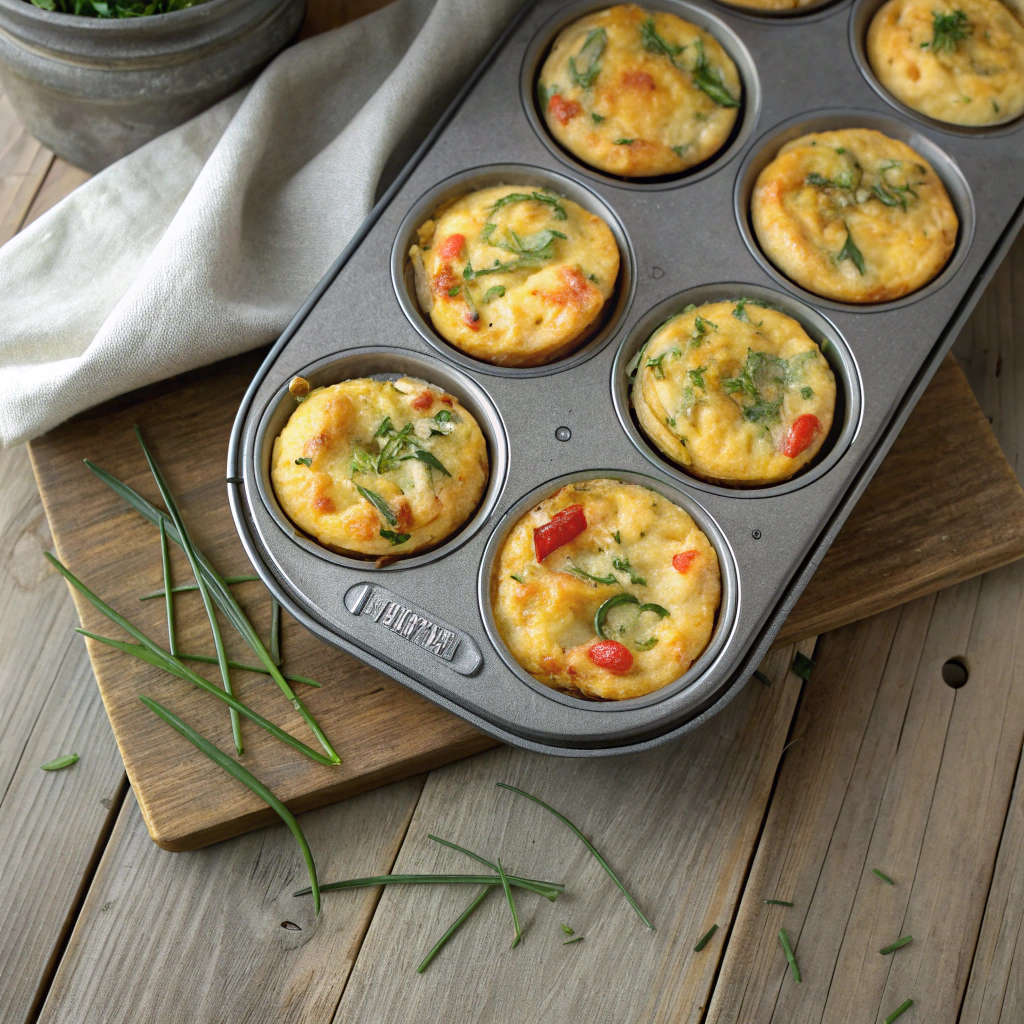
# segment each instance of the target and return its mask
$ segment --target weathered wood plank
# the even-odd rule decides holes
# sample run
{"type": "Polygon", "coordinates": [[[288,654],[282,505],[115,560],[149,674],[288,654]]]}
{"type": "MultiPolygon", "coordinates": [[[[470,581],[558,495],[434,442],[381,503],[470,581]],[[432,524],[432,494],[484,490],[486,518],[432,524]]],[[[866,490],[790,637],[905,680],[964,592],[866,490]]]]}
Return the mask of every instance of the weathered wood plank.
{"type": "Polygon", "coordinates": [[[20,228],[27,212],[53,160],[53,154],[27,133],[18,120],[7,98],[0,91],[0,245],[9,240],[20,228]]]}
{"type": "Polygon", "coordinates": [[[60,157],[55,156],[25,216],[21,228],[26,227],[36,219],[55,206],[75,189],[89,179],[91,175],[87,172],[70,164],[60,157]]]}
{"type": "MultiPolygon", "coordinates": [[[[293,838],[282,823],[197,852],[170,854],[153,845],[133,797],[128,797],[41,1014],[40,1024],[124,1024],[138,1022],[213,1024],[229,1021],[317,1024],[330,1021],[379,896],[376,889],[358,890],[342,903],[326,901],[319,921],[315,920],[311,898],[293,898],[290,892],[307,884],[304,864],[293,838]]],[[[415,777],[300,818],[324,878],[387,873],[393,864],[424,781],[415,777]]]]}
{"type": "MultiPolygon", "coordinates": [[[[776,681],[771,688],[753,681],[714,722],[675,743],[638,756],[593,761],[551,759],[507,747],[430,773],[395,871],[464,870],[472,862],[427,840],[431,832],[501,861],[507,870],[567,883],[567,893],[554,905],[521,895],[517,903],[526,932],[522,945],[510,953],[511,923],[501,893],[492,895],[422,977],[414,974],[418,962],[474,895],[464,891],[388,890],[384,895],[337,1013],[336,1023],[379,1021],[585,1021],[589,1024],[701,1020],[751,856],[800,688],[800,680],[788,670],[792,648],[770,654],[765,667],[776,681]],[[656,927],[649,932],[576,838],[545,810],[494,785],[503,780],[535,793],[563,811],[597,843],[656,927]],[[697,940],[715,922],[720,931],[700,954],[692,950],[697,940]],[[585,940],[568,947],[558,923],[568,922],[585,940]]],[[[345,902],[347,893],[326,897],[345,902]]]]}

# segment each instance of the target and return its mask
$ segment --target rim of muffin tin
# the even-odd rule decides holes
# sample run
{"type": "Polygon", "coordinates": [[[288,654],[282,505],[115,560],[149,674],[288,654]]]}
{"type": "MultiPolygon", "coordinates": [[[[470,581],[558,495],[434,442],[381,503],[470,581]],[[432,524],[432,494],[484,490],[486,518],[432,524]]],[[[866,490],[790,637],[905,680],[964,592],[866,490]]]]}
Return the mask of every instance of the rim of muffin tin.
{"type": "Polygon", "coordinates": [[[761,110],[762,98],[759,76],[752,56],[738,34],[712,11],[694,5],[684,0],[644,0],[642,8],[675,14],[713,35],[736,66],[741,80],[743,91],[738,115],[732,131],[720,149],[700,164],[676,174],[646,178],[617,176],[592,167],[560,145],[551,135],[538,108],[536,85],[540,69],[559,31],[587,14],[607,9],[611,4],[584,0],[576,0],[560,10],[537,31],[527,47],[520,74],[521,101],[528,121],[543,144],[554,157],[574,171],[598,182],[632,190],[665,190],[683,187],[701,180],[718,171],[735,157],[751,138],[761,110]]]}
{"type": "Polygon", "coordinates": [[[713,697],[724,681],[713,671],[728,655],[728,649],[735,627],[739,603],[739,576],[734,553],[725,533],[711,514],[691,496],[679,489],[671,482],[641,473],[614,469],[595,469],[563,474],[533,488],[508,509],[491,533],[484,550],[479,569],[477,591],[479,609],[488,638],[507,668],[523,683],[544,696],[569,707],[597,712],[631,711],[661,703],[685,693],[692,705],[697,706],[713,697]],[[504,542],[513,527],[526,512],[564,486],[596,479],[609,479],[640,485],[658,493],[687,512],[712,544],[718,557],[721,581],[721,598],[712,635],[706,648],[682,676],[649,694],[621,700],[591,700],[574,696],[541,684],[519,664],[502,639],[493,615],[492,586],[504,542]]]}
{"type": "Polygon", "coordinates": [[[599,196],[585,185],[557,172],[530,165],[509,163],[484,165],[454,174],[430,188],[409,209],[399,227],[391,252],[391,276],[398,302],[407,318],[423,339],[448,360],[475,372],[511,377],[534,377],[556,373],[578,366],[599,352],[617,332],[632,301],[636,286],[635,259],[627,232],[616,212],[599,196]],[[418,303],[408,251],[417,238],[417,229],[446,202],[477,190],[500,185],[518,185],[544,188],[559,194],[601,218],[610,229],[619,249],[620,265],[613,295],[605,304],[598,327],[579,347],[557,360],[532,367],[501,366],[470,356],[440,336],[418,303]]]}
{"type": "Polygon", "coordinates": [[[800,300],[765,286],[733,282],[697,286],[671,296],[650,309],[635,325],[621,344],[613,362],[611,382],[612,400],[621,426],[639,452],[657,469],[690,487],[726,497],[768,498],[792,492],[809,485],[831,470],[844,457],[860,427],[863,408],[863,392],[860,372],[853,353],[840,330],[822,313],[800,300]],[[751,486],[714,484],[690,474],[658,449],[640,428],[632,408],[628,369],[630,362],[658,328],[689,304],[734,300],[741,297],[764,301],[796,320],[816,343],[829,364],[836,379],[836,405],[828,437],[814,460],[788,480],[767,486],[751,486]]]}
{"type": "Polygon", "coordinates": [[[760,136],[743,159],[734,186],[734,212],[739,229],[747,248],[760,265],[778,284],[810,305],[855,313],[887,312],[908,306],[932,295],[943,287],[957,274],[973,244],[976,216],[972,190],[957,163],[936,143],[921,133],[917,127],[906,124],[886,114],[861,109],[831,108],[797,115],[779,123],[760,136]],[[915,291],[898,299],[876,303],[851,303],[820,296],[796,283],[775,266],[760,247],[751,223],[750,206],[754,184],[758,175],[774,158],[785,143],[809,133],[853,128],[870,128],[906,143],[928,161],[944,185],[958,217],[957,237],[951,257],[935,278],[915,291]]]}
{"type": "Polygon", "coordinates": [[[888,0],[854,0],[848,24],[849,43],[854,61],[865,79],[878,96],[904,116],[932,129],[959,136],[973,137],[1009,134],[1020,129],[1024,123],[1024,112],[983,125],[961,125],[930,117],[903,103],[885,88],[875,74],[867,55],[867,34],[873,18],[888,0]]]}
{"type": "Polygon", "coordinates": [[[396,348],[368,346],[328,355],[297,370],[270,397],[259,417],[253,453],[256,485],[264,506],[284,534],[294,543],[322,560],[362,571],[384,572],[421,566],[446,556],[470,540],[489,520],[500,499],[507,477],[509,458],[509,444],[506,429],[496,406],[482,387],[462,372],[432,357],[396,348]],[[375,556],[358,557],[339,554],[323,546],[293,523],[280,507],[270,477],[270,465],[274,442],[298,404],[288,391],[288,384],[294,376],[303,376],[314,388],[359,378],[370,378],[381,381],[410,376],[441,387],[458,399],[477,421],[487,443],[488,477],[484,492],[471,517],[436,547],[408,556],[398,555],[394,562],[381,566],[375,565],[375,556]]]}
{"type": "Polygon", "coordinates": [[[840,8],[848,4],[849,0],[822,0],[797,8],[771,9],[763,9],[723,0],[715,0],[716,5],[730,13],[744,16],[754,21],[774,20],[791,21],[796,19],[805,20],[815,20],[832,15],[840,8]]]}

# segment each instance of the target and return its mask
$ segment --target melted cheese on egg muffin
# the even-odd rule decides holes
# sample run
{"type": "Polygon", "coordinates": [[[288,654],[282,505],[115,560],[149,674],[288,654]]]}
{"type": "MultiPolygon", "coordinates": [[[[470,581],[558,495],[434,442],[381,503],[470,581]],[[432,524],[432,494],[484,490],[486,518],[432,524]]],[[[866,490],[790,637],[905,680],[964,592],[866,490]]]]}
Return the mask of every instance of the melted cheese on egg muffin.
{"type": "Polygon", "coordinates": [[[909,146],[872,129],[846,129],[805,135],[784,145],[757,178],[751,201],[752,224],[765,255],[793,281],[820,296],[853,303],[875,303],[897,299],[922,287],[943,269],[955,247],[959,220],[943,184],[928,162],[909,146]]]}
{"type": "Polygon", "coordinates": [[[608,700],[635,698],[655,691],[681,677],[706,648],[712,635],[722,592],[717,551],[687,513],[660,494],[641,486],[608,479],[595,479],[562,488],[518,520],[503,544],[492,588],[492,606],[499,633],[516,661],[542,684],[581,697],[608,700]]]}
{"type": "Polygon", "coordinates": [[[587,15],[560,32],[539,74],[538,89],[544,118],[553,137],[579,159],[599,170],[625,177],[646,177],[679,173],[710,158],[727,141],[736,120],[743,90],[737,68],[715,37],[675,15],[660,11],[650,12],[629,3],[587,15]]]}
{"type": "Polygon", "coordinates": [[[763,486],[787,480],[816,457],[832,426],[836,394],[834,375],[818,347],[796,320],[781,312],[741,299],[692,307],[661,325],[640,353],[631,398],[642,430],[664,454],[694,475],[709,481],[737,486],[763,486]]]}
{"type": "Polygon", "coordinates": [[[601,313],[614,291],[621,256],[611,230],[601,218],[551,191],[525,186],[505,185],[479,190],[453,202],[419,228],[419,243],[410,249],[419,303],[443,338],[471,356],[498,365],[522,367],[546,364],[574,350],[599,326],[601,313]]]}
{"type": "Polygon", "coordinates": [[[983,125],[1011,119],[1024,112],[1024,27],[1000,0],[889,0],[873,18],[867,35],[868,60],[882,85],[902,103],[932,118],[961,125],[983,125]]]}
{"type": "Polygon", "coordinates": [[[821,0],[722,0],[728,5],[754,9],[776,11],[784,11],[800,9],[821,2],[821,0]]]}
{"type": "Polygon", "coordinates": [[[302,399],[274,443],[271,466],[272,485],[284,513],[301,529],[325,547],[340,553],[367,556],[404,556],[437,545],[468,520],[482,496],[489,475],[486,442],[475,419],[453,396],[421,380],[405,377],[392,382],[358,378],[312,391],[302,399]]]}

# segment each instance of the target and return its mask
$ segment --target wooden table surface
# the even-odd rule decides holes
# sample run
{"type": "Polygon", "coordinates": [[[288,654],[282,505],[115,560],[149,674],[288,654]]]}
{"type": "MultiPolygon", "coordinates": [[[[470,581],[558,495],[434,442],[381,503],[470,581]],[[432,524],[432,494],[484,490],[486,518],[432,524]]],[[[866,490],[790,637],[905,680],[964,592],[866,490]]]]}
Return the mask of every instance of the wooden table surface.
{"type": "MultiPolygon", "coordinates": [[[[567,1021],[616,1024],[680,1021],[873,1024],[911,997],[906,1024],[1014,1024],[1024,1019],[1024,966],[1015,955],[1024,915],[1024,785],[1017,785],[1024,732],[1024,562],[1007,567],[799,645],[818,662],[809,683],[786,671],[794,648],[773,652],[765,665],[775,685],[751,684],[719,717],[682,741],[638,757],[566,762],[502,747],[301,817],[324,880],[394,871],[465,871],[468,862],[426,838],[437,833],[526,874],[568,882],[569,891],[556,905],[519,896],[526,938],[513,953],[507,907],[493,894],[423,976],[414,973],[418,961],[472,897],[454,887],[372,889],[326,894],[321,919],[288,893],[306,881],[294,841],[279,825],[193,853],[167,854],[150,841],[129,788],[95,685],[67,589],[40,556],[51,544],[25,449],[0,451],[0,908],[0,1022],[284,1022],[374,1024],[567,1021]],[[572,835],[539,808],[495,787],[497,780],[518,785],[565,809],[606,853],[657,927],[648,932],[572,835]],[[794,985],[776,937],[780,926],[791,936],[804,980],[794,985]],[[941,667],[950,657],[966,658],[970,679],[958,690],[943,682],[941,667]],[[67,772],[43,773],[38,765],[72,749],[83,759],[67,772]],[[890,957],[878,948],[906,933],[915,941],[890,957]],[[702,953],[692,947],[713,923],[720,927],[702,953]],[[564,947],[561,921],[586,938],[564,947]],[[897,881],[890,888],[870,872],[877,866],[897,881]],[[790,900],[794,907],[765,906],[766,897],[790,900]]],[[[1024,335],[1024,237],[1014,247],[957,343],[956,352],[1017,475],[1024,444],[1024,360],[1016,356],[1024,335]]],[[[0,244],[86,178],[27,136],[0,97],[0,244]]],[[[311,9],[314,25],[380,4],[326,4],[311,9]]]]}

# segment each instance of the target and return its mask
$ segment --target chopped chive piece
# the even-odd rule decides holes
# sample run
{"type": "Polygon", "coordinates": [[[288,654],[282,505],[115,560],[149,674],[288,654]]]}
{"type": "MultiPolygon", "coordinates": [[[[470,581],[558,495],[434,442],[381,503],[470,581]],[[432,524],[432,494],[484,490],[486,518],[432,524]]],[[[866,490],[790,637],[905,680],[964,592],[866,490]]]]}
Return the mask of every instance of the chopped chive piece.
{"type": "Polygon", "coordinates": [[[808,386],[801,387],[801,396],[806,400],[810,400],[813,396],[814,393],[812,388],[808,386]]]}
{"type": "MultiPolygon", "coordinates": [[[[256,575],[223,576],[223,582],[229,585],[260,580],[260,577],[256,575]]],[[[175,594],[198,591],[198,587],[195,583],[178,585],[171,588],[171,593],[175,594]]],[[[138,600],[143,601],[160,598],[165,596],[165,590],[162,588],[147,593],[141,596],[138,600]]]]}
{"type": "Polygon", "coordinates": [[[172,656],[177,656],[178,652],[174,618],[174,606],[169,555],[165,522],[161,520],[159,528],[163,582],[163,595],[165,599],[166,619],[168,635],[169,649],[172,656]]]}
{"type": "Polygon", "coordinates": [[[891,1024],[912,1006],[914,1002],[913,999],[908,999],[888,1016],[885,1019],[884,1024],[891,1024]]]}
{"type": "Polygon", "coordinates": [[[487,289],[482,300],[485,304],[490,302],[497,298],[503,297],[506,293],[506,288],[502,285],[496,285],[487,289]]]}
{"type": "Polygon", "coordinates": [[[79,760],[79,756],[76,752],[68,755],[64,755],[48,762],[40,766],[42,771],[54,771],[63,769],[72,765],[79,760]]]}
{"type": "Polygon", "coordinates": [[[741,104],[738,99],[732,95],[723,81],[721,71],[711,66],[707,60],[704,50],[702,41],[699,37],[694,44],[697,50],[696,62],[692,73],[694,84],[717,104],[724,107],[737,107],[741,104]]]}
{"type": "Polygon", "coordinates": [[[314,861],[307,842],[295,818],[279,799],[261,782],[246,769],[193,729],[186,723],[156,701],[143,695],[139,699],[152,711],[227,773],[231,775],[267,803],[283,820],[299,844],[310,878],[316,916],[320,911],[320,891],[314,861]]]}
{"type": "Polygon", "coordinates": [[[620,531],[616,530],[613,534],[613,538],[617,544],[621,544],[621,540],[620,531]]]}
{"type": "Polygon", "coordinates": [[[573,944],[583,940],[585,936],[574,936],[574,937],[563,942],[562,944],[573,944]]]}
{"type": "Polygon", "coordinates": [[[852,236],[847,225],[847,234],[845,243],[836,258],[838,263],[848,259],[852,262],[862,277],[865,273],[865,263],[863,255],[852,239],[852,236]]]}
{"type": "Polygon", "coordinates": [[[790,907],[795,905],[791,902],[782,900],[772,899],[765,899],[763,902],[770,905],[778,905],[790,907]]]}
{"type": "Polygon", "coordinates": [[[595,112],[591,112],[591,117],[594,123],[600,123],[602,122],[607,118],[595,112]]]}
{"type": "Polygon", "coordinates": [[[895,881],[875,867],[871,870],[876,876],[889,885],[895,885],[895,881]]]}
{"type": "Polygon", "coordinates": [[[383,538],[389,540],[392,546],[398,546],[410,540],[411,534],[397,532],[381,528],[378,534],[383,538]]]}
{"type": "Polygon", "coordinates": [[[599,584],[612,585],[618,582],[614,574],[609,573],[607,576],[594,576],[570,561],[567,570],[570,574],[584,580],[599,584]]]}
{"type": "Polygon", "coordinates": [[[447,293],[449,297],[454,297],[458,295],[461,288],[461,285],[454,285],[448,289],[447,293]]]}
{"type": "Polygon", "coordinates": [[[880,949],[879,952],[882,955],[887,955],[908,944],[914,939],[909,935],[899,939],[893,943],[880,949]]]}
{"type": "MultiPolygon", "coordinates": [[[[485,858],[465,848],[436,836],[428,833],[428,838],[438,843],[463,854],[490,868],[496,872],[497,866],[485,858]]],[[[521,880],[523,883],[522,887],[532,890],[554,902],[560,890],[555,883],[540,882],[535,884],[526,880],[521,880]]]]}
{"type": "MultiPolygon", "coordinates": [[[[393,875],[385,875],[351,879],[320,885],[320,892],[392,884],[467,884],[476,885],[480,884],[493,887],[502,885],[500,875],[418,874],[393,875]]],[[[557,893],[564,892],[564,884],[522,878],[511,875],[505,875],[510,886],[529,889],[533,891],[546,887],[557,893]]],[[[312,890],[308,887],[292,893],[294,897],[308,895],[312,890]]]]}
{"type": "Polygon", "coordinates": [[[452,476],[446,468],[433,454],[421,448],[417,448],[411,457],[441,472],[446,476],[452,476]]]}
{"type": "Polygon", "coordinates": [[[754,671],[754,677],[758,679],[763,684],[770,687],[772,684],[772,680],[765,673],[758,669],[754,671]]]}
{"type": "Polygon", "coordinates": [[[571,936],[575,934],[575,930],[568,925],[568,924],[563,923],[562,922],[560,926],[564,934],[571,936]]]}
{"type": "Polygon", "coordinates": [[[522,934],[516,908],[508,878],[504,870],[499,856],[497,860],[497,867],[502,885],[511,914],[514,926],[514,939],[510,948],[514,948],[521,942],[522,934]]]}
{"type": "Polygon", "coordinates": [[[446,931],[426,956],[417,968],[417,973],[423,973],[438,952],[472,914],[492,890],[492,886],[486,886],[473,900],[466,909],[446,931]]]}
{"type": "Polygon", "coordinates": [[[790,940],[784,928],[779,930],[779,938],[790,966],[794,980],[798,985],[802,981],[798,965],[794,954],[790,944],[790,940]]]}
{"type": "Polygon", "coordinates": [[[717,923],[716,923],[700,938],[694,948],[694,952],[699,952],[703,950],[719,927],[717,923]]]}
{"type": "Polygon", "coordinates": [[[294,460],[294,465],[303,465],[309,468],[312,464],[312,459],[307,457],[302,457],[294,460]]]}
{"type": "Polygon", "coordinates": [[[520,583],[521,584],[525,584],[525,580],[522,576],[512,573],[514,574],[510,574],[510,578],[520,583]]]}
{"type": "Polygon", "coordinates": [[[280,639],[281,607],[276,598],[271,596],[271,619],[270,642],[270,651],[271,657],[275,664],[280,667],[282,663],[280,651],[280,639]]]}
{"type": "Polygon", "coordinates": [[[797,675],[807,681],[809,681],[815,662],[800,652],[797,652],[792,663],[792,671],[797,675]]]}
{"type": "Polygon", "coordinates": [[[631,138],[627,138],[623,137],[615,140],[614,143],[616,145],[632,145],[635,139],[631,138]]]}
{"type": "Polygon", "coordinates": [[[620,890],[637,914],[646,925],[653,930],[653,926],[643,913],[610,867],[595,847],[571,821],[548,804],[529,793],[508,784],[498,783],[496,785],[528,798],[546,809],[560,820],[576,834],[620,890]]]}
{"type": "Polygon", "coordinates": [[[398,522],[397,518],[383,497],[375,492],[356,484],[356,489],[364,499],[371,503],[390,526],[396,526],[398,522]]]}

